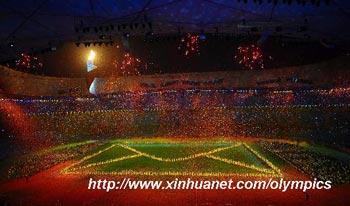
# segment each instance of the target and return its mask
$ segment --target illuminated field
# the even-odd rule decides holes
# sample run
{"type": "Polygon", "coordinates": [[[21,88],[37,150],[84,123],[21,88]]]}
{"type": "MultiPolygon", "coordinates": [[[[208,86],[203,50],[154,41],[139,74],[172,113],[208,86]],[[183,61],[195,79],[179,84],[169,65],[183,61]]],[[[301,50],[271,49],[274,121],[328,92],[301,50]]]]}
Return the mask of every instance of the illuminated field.
{"type": "Polygon", "coordinates": [[[244,142],[234,141],[200,141],[202,142],[193,141],[179,142],[167,140],[129,140],[127,141],[118,140],[108,142],[101,146],[84,157],[63,170],[63,173],[86,174],[136,175],[174,175],[197,176],[281,176],[280,170],[269,160],[252,146],[244,142]]]}

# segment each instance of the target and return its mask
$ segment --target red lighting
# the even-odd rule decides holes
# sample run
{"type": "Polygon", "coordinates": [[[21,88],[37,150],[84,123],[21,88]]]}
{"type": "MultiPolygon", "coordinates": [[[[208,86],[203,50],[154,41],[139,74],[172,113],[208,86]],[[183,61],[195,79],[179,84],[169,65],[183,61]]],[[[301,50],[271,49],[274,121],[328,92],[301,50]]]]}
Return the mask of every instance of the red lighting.
{"type": "Polygon", "coordinates": [[[237,52],[234,58],[238,61],[238,63],[244,66],[245,68],[250,69],[263,69],[264,67],[263,53],[261,48],[259,46],[252,44],[253,45],[245,46],[240,46],[237,48],[237,52]]]}

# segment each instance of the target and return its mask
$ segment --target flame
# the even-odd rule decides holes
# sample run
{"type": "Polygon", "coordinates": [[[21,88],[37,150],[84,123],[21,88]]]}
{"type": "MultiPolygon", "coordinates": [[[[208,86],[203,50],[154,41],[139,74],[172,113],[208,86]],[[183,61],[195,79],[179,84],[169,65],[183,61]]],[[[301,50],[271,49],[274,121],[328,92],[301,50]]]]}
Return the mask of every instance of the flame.
{"type": "Polygon", "coordinates": [[[96,53],[92,50],[91,49],[88,57],[89,62],[90,61],[93,61],[95,59],[96,53]]]}

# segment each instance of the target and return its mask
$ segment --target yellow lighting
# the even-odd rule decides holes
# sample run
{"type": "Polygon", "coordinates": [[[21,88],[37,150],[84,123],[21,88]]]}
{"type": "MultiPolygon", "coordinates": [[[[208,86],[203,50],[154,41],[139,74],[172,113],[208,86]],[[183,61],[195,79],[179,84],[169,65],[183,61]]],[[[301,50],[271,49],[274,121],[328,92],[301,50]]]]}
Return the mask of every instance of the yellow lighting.
{"type": "Polygon", "coordinates": [[[93,61],[95,59],[96,53],[92,50],[91,49],[88,57],[89,62],[90,61],[93,61]]]}
{"type": "Polygon", "coordinates": [[[110,146],[104,149],[90,155],[86,156],[79,161],[74,163],[67,167],[62,170],[62,174],[76,174],[99,175],[128,175],[137,176],[141,175],[156,176],[162,176],[166,175],[177,176],[232,176],[255,177],[282,177],[283,175],[280,169],[278,168],[252,148],[248,144],[244,143],[238,143],[225,147],[217,148],[207,152],[199,153],[185,157],[181,158],[168,159],[168,158],[157,157],[137,150],[124,144],[115,143],[110,146]],[[200,157],[205,157],[230,164],[248,168],[257,171],[257,173],[254,172],[250,173],[234,173],[212,172],[182,172],[162,171],[164,172],[141,171],[126,170],[115,172],[91,171],[85,170],[88,168],[108,164],[138,157],[145,157],[160,161],[167,162],[172,162],[183,161],[200,157]],[[238,146],[242,146],[251,152],[258,158],[268,165],[271,168],[264,168],[258,167],[246,163],[224,158],[215,155],[215,153],[225,150],[231,149],[238,146]],[[109,160],[92,163],[86,165],[80,166],[79,165],[87,160],[99,155],[104,152],[109,150],[117,146],[118,146],[133,152],[137,154],[133,154],[109,160]]]}

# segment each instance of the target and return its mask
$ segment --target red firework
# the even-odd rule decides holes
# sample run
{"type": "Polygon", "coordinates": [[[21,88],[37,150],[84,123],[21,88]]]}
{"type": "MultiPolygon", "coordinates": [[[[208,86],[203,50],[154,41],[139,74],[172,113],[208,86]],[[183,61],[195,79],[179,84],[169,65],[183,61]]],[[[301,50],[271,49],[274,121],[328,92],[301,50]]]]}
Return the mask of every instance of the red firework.
{"type": "Polygon", "coordinates": [[[26,70],[37,70],[42,69],[43,65],[39,60],[37,57],[33,56],[28,54],[22,53],[19,58],[20,59],[16,60],[16,67],[17,69],[26,70]]]}
{"type": "Polygon", "coordinates": [[[263,69],[264,67],[264,63],[262,50],[259,46],[252,44],[253,45],[245,46],[240,46],[237,48],[237,52],[234,58],[238,61],[238,63],[244,66],[245,68],[250,69],[263,69]]]}
{"type": "Polygon", "coordinates": [[[140,59],[133,56],[129,53],[128,52],[124,54],[120,60],[116,59],[113,61],[113,65],[116,69],[116,73],[123,76],[135,75],[139,75],[141,74],[140,71],[142,64],[141,66],[141,61],[140,59]]]}
{"type": "Polygon", "coordinates": [[[182,38],[178,47],[178,50],[182,50],[183,51],[185,56],[188,57],[193,56],[191,55],[199,54],[199,35],[190,34],[188,33],[182,38]]]}

